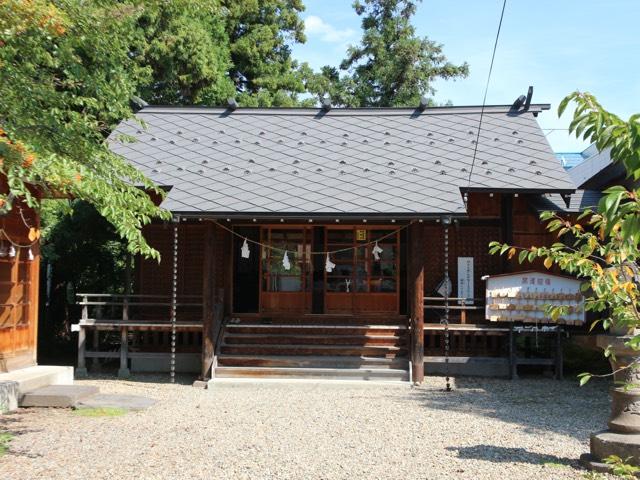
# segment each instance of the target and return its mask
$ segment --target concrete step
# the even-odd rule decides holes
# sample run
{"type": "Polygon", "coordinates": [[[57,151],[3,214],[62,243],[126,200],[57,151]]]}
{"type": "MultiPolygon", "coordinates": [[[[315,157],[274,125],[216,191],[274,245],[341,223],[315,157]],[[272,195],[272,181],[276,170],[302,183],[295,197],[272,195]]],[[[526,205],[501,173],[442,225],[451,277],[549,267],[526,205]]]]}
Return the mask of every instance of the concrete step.
{"type": "Polygon", "coordinates": [[[274,345],[262,344],[237,344],[231,345],[224,342],[220,350],[222,354],[251,355],[319,355],[342,356],[357,356],[385,357],[389,358],[406,355],[407,349],[402,347],[392,346],[356,346],[334,345],[311,345],[289,344],[285,345],[281,344],[274,345]]]}
{"type": "Polygon", "coordinates": [[[216,367],[215,372],[215,378],[274,378],[307,379],[346,380],[402,381],[409,381],[409,371],[396,369],[366,369],[314,368],[280,368],[258,367],[216,367]]]}
{"type": "Polygon", "coordinates": [[[20,407],[55,407],[66,408],[73,407],[79,402],[99,393],[98,387],[92,386],[70,385],[49,385],[51,386],[41,387],[28,392],[23,395],[19,403],[20,407]]]}
{"type": "Polygon", "coordinates": [[[399,369],[408,370],[408,359],[400,357],[395,358],[375,357],[341,356],[312,356],[306,355],[296,356],[274,355],[251,355],[247,356],[241,355],[221,355],[217,358],[219,367],[278,367],[301,368],[349,368],[353,369],[364,368],[389,369],[399,369]]]}
{"type": "Polygon", "coordinates": [[[22,393],[42,387],[50,385],[69,385],[73,384],[73,367],[69,366],[33,366],[5,373],[0,373],[0,382],[7,381],[17,382],[19,392],[22,393]]]}
{"type": "Polygon", "coordinates": [[[290,345],[332,345],[355,346],[400,346],[406,344],[406,339],[402,337],[391,335],[340,335],[336,334],[330,335],[309,334],[305,335],[299,334],[235,334],[227,333],[224,338],[225,343],[230,344],[290,345]]]}
{"type": "Polygon", "coordinates": [[[69,385],[73,384],[73,367],[61,366],[32,366],[5,373],[0,373],[0,413],[12,411],[18,408],[21,396],[26,392],[50,385],[69,385]]]}

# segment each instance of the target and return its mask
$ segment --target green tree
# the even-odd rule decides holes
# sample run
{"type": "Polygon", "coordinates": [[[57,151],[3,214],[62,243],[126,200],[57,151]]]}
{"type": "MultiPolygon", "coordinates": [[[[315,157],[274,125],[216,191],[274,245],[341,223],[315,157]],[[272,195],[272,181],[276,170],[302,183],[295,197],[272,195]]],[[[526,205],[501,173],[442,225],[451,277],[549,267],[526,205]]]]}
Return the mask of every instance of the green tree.
{"type": "Polygon", "coordinates": [[[451,79],[466,77],[468,73],[468,64],[456,65],[449,62],[443,53],[443,46],[427,38],[417,36],[411,20],[416,10],[416,0],[356,0],[353,6],[357,14],[362,17],[363,36],[359,45],[351,46],[339,68],[347,73],[341,77],[336,70],[326,66],[316,77],[309,80],[309,89],[319,96],[335,95],[334,103],[341,105],[382,107],[397,106],[414,106],[419,103],[420,97],[433,95],[435,91],[432,85],[433,80],[440,78],[451,79]]]}
{"type": "Polygon", "coordinates": [[[225,22],[218,0],[173,0],[169,2],[162,0],[139,0],[132,3],[140,8],[138,22],[141,35],[136,44],[132,46],[132,56],[144,67],[150,67],[152,77],[138,88],[139,96],[151,104],[176,105],[219,105],[229,97],[234,96],[235,87],[228,73],[232,67],[231,56],[225,22]]]}
{"type": "Polygon", "coordinates": [[[305,9],[302,0],[221,0],[225,15],[232,63],[229,74],[236,87],[239,102],[243,105],[252,106],[292,106],[299,103],[298,95],[305,92],[304,77],[297,62],[292,58],[290,42],[304,43],[306,39],[304,33],[304,24],[299,15],[305,9]]]}
{"type": "MultiPolygon", "coordinates": [[[[585,309],[597,313],[599,318],[593,324],[601,323],[605,329],[615,328],[634,333],[640,325],[640,312],[638,307],[640,276],[640,271],[637,264],[640,259],[640,188],[633,187],[628,189],[623,186],[614,186],[606,190],[595,211],[587,210],[575,221],[551,212],[544,212],[541,216],[550,232],[556,232],[560,241],[550,246],[534,246],[527,248],[492,242],[489,251],[514,257],[517,253],[520,263],[543,257],[546,268],[556,265],[563,271],[584,279],[585,309]]],[[[563,113],[570,101],[576,106],[569,128],[576,136],[593,142],[599,150],[611,149],[612,162],[622,163],[635,186],[640,178],[640,114],[633,115],[626,121],[607,111],[599,104],[594,96],[588,93],[575,92],[564,99],[559,106],[559,114],[563,113]]],[[[555,320],[565,314],[566,307],[549,308],[550,314],[555,320]]],[[[640,335],[635,335],[626,343],[634,349],[640,351],[640,335]]],[[[587,373],[581,375],[581,383],[586,382],[592,376],[587,373]]]]}
{"type": "Polygon", "coordinates": [[[41,200],[34,192],[42,192],[45,197],[60,196],[87,201],[113,225],[118,235],[126,240],[129,250],[148,256],[158,256],[141,235],[141,227],[155,218],[168,218],[168,213],[157,207],[146,192],[164,195],[146,177],[109,150],[106,138],[119,121],[132,115],[129,103],[138,85],[149,79],[149,68],[140,66],[131,55],[130,45],[135,44],[140,9],[132,5],[104,2],[86,2],[79,0],[61,0],[54,3],[43,0],[7,0],[0,3],[0,173],[7,179],[8,191],[0,194],[0,208],[6,213],[18,198],[31,206],[39,209],[41,200]]]}

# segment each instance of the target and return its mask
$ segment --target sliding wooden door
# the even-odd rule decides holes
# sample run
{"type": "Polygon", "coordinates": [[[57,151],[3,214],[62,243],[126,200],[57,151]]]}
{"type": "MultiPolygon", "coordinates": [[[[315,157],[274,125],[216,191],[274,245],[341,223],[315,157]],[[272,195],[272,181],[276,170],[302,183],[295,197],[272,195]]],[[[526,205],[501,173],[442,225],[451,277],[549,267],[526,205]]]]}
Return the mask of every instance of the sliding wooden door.
{"type": "Polygon", "coordinates": [[[343,226],[345,227],[328,227],[325,236],[325,250],[333,252],[331,259],[336,265],[332,272],[325,272],[325,313],[398,313],[399,305],[400,240],[397,230],[381,227],[343,226]],[[373,251],[376,241],[382,251],[378,253],[380,259],[376,259],[373,251]]]}
{"type": "Polygon", "coordinates": [[[266,313],[307,313],[311,312],[312,270],[312,265],[310,257],[312,233],[310,227],[294,227],[266,226],[261,229],[261,243],[270,247],[262,247],[261,258],[261,276],[262,280],[261,301],[261,312],[266,313]],[[288,259],[288,268],[284,261],[285,253],[288,259]]]}

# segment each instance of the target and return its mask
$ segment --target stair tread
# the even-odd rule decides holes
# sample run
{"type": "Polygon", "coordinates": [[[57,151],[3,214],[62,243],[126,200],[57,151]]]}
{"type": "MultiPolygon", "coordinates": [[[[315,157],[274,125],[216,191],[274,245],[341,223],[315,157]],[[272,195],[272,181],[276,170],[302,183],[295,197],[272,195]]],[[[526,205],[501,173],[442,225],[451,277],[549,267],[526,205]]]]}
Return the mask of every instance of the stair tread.
{"type": "Polygon", "coordinates": [[[376,329],[382,329],[395,330],[399,329],[406,330],[408,326],[402,325],[374,324],[362,324],[356,325],[342,324],[338,325],[332,324],[328,325],[314,324],[302,324],[298,325],[275,323],[228,323],[225,328],[232,328],[236,327],[241,328],[290,328],[313,329],[317,329],[321,328],[326,329],[355,329],[359,330],[376,329]]]}
{"type": "Polygon", "coordinates": [[[267,372],[268,371],[278,372],[307,373],[322,373],[326,372],[337,373],[346,373],[369,372],[384,375],[402,374],[407,372],[407,369],[391,369],[361,368],[336,368],[320,367],[316,368],[312,367],[276,367],[244,366],[240,367],[234,366],[219,366],[214,369],[217,371],[229,371],[252,370],[267,372]]]}
{"type": "Polygon", "coordinates": [[[333,360],[336,361],[343,361],[346,359],[352,359],[354,362],[359,360],[364,361],[373,361],[378,362],[391,363],[398,360],[378,357],[358,356],[347,357],[341,356],[334,357],[330,356],[296,355],[291,355],[287,356],[281,355],[254,355],[228,354],[223,353],[217,356],[220,358],[251,359],[263,359],[267,360],[269,359],[288,360],[319,360],[328,362],[333,360]]]}
{"type": "Polygon", "coordinates": [[[250,348],[251,347],[258,347],[281,348],[289,349],[302,348],[300,349],[316,348],[342,350],[349,350],[357,348],[361,348],[383,350],[402,350],[407,348],[405,347],[379,345],[362,346],[358,345],[323,345],[295,344],[257,344],[253,343],[235,344],[228,344],[224,341],[221,347],[238,347],[238,346],[250,348]]]}
{"type": "Polygon", "coordinates": [[[259,339],[264,338],[282,337],[289,338],[335,338],[339,339],[342,338],[385,339],[398,339],[402,337],[395,335],[358,334],[360,335],[348,334],[324,334],[320,333],[316,334],[304,333],[235,333],[227,332],[225,337],[235,338],[239,337],[246,338],[250,337],[259,339]]]}

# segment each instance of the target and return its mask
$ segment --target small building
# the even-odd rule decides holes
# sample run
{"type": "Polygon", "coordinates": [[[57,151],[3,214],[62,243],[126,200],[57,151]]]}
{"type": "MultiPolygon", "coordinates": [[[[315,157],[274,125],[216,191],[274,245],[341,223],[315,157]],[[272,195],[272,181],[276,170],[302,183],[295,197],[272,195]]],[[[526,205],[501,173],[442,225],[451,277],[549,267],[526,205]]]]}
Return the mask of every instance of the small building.
{"type": "Polygon", "coordinates": [[[84,311],[80,326],[79,373],[85,372],[85,358],[121,357],[121,372],[169,369],[174,358],[176,371],[198,371],[202,378],[229,376],[332,376],[342,374],[359,378],[422,379],[425,359],[443,355],[444,315],[457,328],[451,340],[450,355],[497,357],[504,348],[504,330],[484,321],[482,277],[519,269],[515,263],[488,253],[488,242],[495,240],[530,246],[550,241],[538,218],[539,204],[551,198],[558,209],[569,208],[575,186],[551,149],[535,118],[550,105],[527,104],[422,108],[340,109],[162,107],[149,105],[137,113],[137,120],[123,121],[110,138],[112,148],[168,192],[162,206],[172,212],[174,221],[145,226],[145,238],[162,254],[162,262],[137,259],[130,294],[121,297],[98,294],[80,295],[84,311]],[[124,344],[119,352],[106,351],[98,331],[118,330],[124,344]],[[442,296],[455,298],[457,307],[443,308],[442,296]],[[116,141],[120,133],[135,138],[131,143],[116,141]],[[91,312],[97,305],[103,310],[100,319],[91,312]]]}
{"type": "Polygon", "coordinates": [[[35,211],[22,204],[17,204],[6,214],[0,217],[0,373],[37,365],[37,333],[39,277],[39,260],[40,256],[38,239],[39,217],[35,211]]]}

